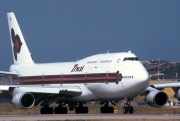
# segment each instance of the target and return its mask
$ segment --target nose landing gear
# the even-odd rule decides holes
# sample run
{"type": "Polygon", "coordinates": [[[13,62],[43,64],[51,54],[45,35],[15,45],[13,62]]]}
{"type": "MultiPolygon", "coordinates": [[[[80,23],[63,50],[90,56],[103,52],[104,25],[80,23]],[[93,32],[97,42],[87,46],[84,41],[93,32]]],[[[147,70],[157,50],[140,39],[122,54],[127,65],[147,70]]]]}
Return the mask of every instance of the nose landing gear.
{"type": "Polygon", "coordinates": [[[133,114],[134,109],[133,108],[131,105],[130,100],[131,102],[133,98],[129,98],[128,96],[127,101],[125,104],[126,106],[123,107],[123,113],[126,114],[129,112],[129,114],[133,114]]]}

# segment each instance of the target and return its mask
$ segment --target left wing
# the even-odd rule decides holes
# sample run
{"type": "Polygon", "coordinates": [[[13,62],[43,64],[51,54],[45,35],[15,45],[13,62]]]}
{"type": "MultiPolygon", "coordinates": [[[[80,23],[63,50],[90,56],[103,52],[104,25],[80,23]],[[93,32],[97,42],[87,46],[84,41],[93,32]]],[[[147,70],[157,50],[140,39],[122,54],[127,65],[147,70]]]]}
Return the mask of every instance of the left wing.
{"type": "Polygon", "coordinates": [[[169,99],[168,95],[164,92],[161,90],[164,88],[171,88],[173,89],[175,93],[174,97],[178,99],[176,100],[179,100],[180,102],[180,82],[176,81],[178,82],[173,82],[161,83],[149,84],[148,88],[139,96],[146,101],[148,105],[152,106],[153,107],[160,107],[165,105],[169,99]]]}
{"type": "Polygon", "coordinates": [[[180,82],[168,82],[166,83],[161,83],[149,84],[149,86],[150,86],[157,89],[161,89],[170,87],[173,88],[178,88],[179,87],[180,89],[180,82]]]}

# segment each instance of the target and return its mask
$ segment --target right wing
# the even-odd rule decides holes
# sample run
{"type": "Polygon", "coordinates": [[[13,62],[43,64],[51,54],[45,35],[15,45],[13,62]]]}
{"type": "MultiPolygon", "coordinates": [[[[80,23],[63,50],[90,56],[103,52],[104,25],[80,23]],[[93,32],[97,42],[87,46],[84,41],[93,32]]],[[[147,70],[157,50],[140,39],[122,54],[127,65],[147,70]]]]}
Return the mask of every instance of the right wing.
{"type": "Polygon", "coordinates": [[[0,90],[5,91],[10,91],[10,92],[16,88],[17,88],[23,91],[23,92],[36,93],[54,94],[57,94],[61,96],[77,96],[81,95],[82,91],[80,87],[78,86],[52,86],[53,85],[48,86],[44,85],[46,86],[42,85],[0,85],[0,90]]]}
{"type": "Polygon", "coordinates": [[[17,73],[13,72],[1,71],[0,70],[0,74],[8,75],[13,76],[17,76],[17,73]]]}
{"type": "Polygon", "coordinates": [[[16,108],[30,108],[36,105],[41,104],[41,106],[48,106],[53,102],[59,97],[73,97],[78,96],[82,94],[82,91],[80,87],[76,85],[72,86],[63,86],[43,85],[0,85],[0,90],[2,90],[4,95],[8,96],[9,94],[12,98],[12,102],[16,108]]]}

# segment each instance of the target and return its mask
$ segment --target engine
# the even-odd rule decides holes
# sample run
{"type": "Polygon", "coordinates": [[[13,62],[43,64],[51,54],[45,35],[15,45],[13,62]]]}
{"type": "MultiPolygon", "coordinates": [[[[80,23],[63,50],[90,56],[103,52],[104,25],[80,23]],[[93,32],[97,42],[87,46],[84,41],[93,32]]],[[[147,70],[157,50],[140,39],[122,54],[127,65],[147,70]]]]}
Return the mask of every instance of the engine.
{"type": "Polygon", "coordinates": [[[174,96],[179,102],[180,100],[180,89],[176,90],[173,90],[176,92],[174,96]]]}
{"type": "Polygon", "coordinates": [[[166,104],[168,100],[168,98],[167,94],[162,91],[156,90],[152,90],[154,91],[151,91],[147,94],[146,99],[147,104],[153,107],[160,107],[166,104]]]}
{"type": "Polygon", "coordinates": [[[13,95],[12,102],[15,106],[17,108],[30,108],[34,105],[35,101],[35,100],[34,96],[30,93],[29,92],[25,92],[18,88],[15,88],[13,92],[13,95]]]}

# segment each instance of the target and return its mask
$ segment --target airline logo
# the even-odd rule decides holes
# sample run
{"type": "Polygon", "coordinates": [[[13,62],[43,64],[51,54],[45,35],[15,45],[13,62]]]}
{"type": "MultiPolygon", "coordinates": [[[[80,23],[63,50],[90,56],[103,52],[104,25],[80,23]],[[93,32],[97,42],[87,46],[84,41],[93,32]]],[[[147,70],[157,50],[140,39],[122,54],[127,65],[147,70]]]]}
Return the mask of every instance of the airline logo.
{"type": "Polygon", "coordinates": [[[12,27],[11,31],[11,34],[13,45],[14,57],[17,62],[17,54],[19,54],[21,50],[22,43],[18,34],[15,35],[14,29],[12,27]]]}
{"type": "Polygon", "coordinates": [[[85,65],[81,66],[77,66],[79,65],[77,63],[75,66],[74,64],[73,70],[72,68],[71,72],[79,72],[83,71],[85,65]]]}

